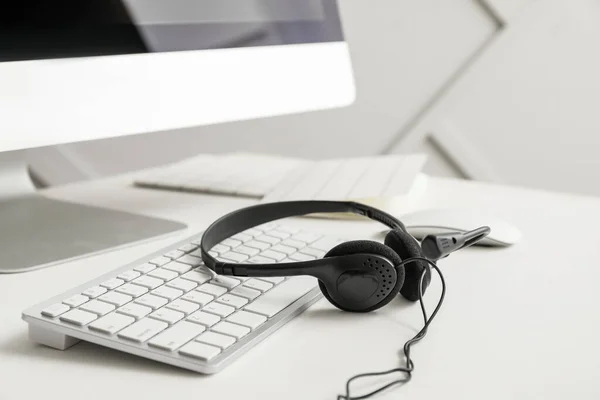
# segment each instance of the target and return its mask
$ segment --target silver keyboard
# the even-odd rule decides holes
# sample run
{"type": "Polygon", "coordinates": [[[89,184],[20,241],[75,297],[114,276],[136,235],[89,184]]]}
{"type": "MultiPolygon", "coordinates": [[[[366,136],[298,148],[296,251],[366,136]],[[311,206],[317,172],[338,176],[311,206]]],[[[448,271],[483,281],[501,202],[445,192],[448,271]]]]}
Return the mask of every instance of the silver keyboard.
{"type": "MultiPolygon", "coordinates": [[[[216,373],[317,301],[321,296],[316,279],[310,277],[276,278],[249,278],[218,276],[204,266],[200,257],[200,234],[48,300],[23,312],[23,318],[29,325],[31,340],[62,350],[83,340],[202,373],[216,373]]],[[[270,263],[311,260],[322,256],[342,240],[275,224],[267,224],[246,231],[223,241],[210,251],[216,258],[229,262],[270,263]]]]}

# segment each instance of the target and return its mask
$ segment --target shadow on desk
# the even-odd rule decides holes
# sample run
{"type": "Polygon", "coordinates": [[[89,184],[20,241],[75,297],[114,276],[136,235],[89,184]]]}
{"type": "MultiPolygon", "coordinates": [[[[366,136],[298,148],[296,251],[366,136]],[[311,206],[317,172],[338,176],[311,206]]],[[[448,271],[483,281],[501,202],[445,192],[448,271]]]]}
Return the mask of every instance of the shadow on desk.
{"type": "Polygon", "coordinates": [[[204,375],[151,360],[91,343],[82,341],[65,351],[56,350],[36,343],[29,340],[25,330],[22,334],[16,335],[0,344],[0,358],[4,354],[9,356],[26,357],[34,361],[49,362],[53,367],[58,363],[67,363],[72,366],[81,365],[90,365],[108,367],[112,369],[131,370],[172,375],[180,377],[184,376],[201,378],[209,375],[204,375]]]}
{"type": "Polygon", "coordinates": [[[388,321],[396,325],[404,331],[415,334],[421,329],[421,326],[416,325],[408,318],[402,318],[406,315],[405,310],[414,307],[419,307],[418,303],[413,303],[401,298],[399,294],[396,299],[392,300],[388,305],[374,312],[366,313],[355,313],[345,312],[331,306],[323,308],[318,308],[314,307],[304,312],[301,318],[312,319],[318,321],[323,321],[335,323],[341,323],[349,321],[358,324],[364,323],[366,324],[377,319],[384,318],[388,321]]]}

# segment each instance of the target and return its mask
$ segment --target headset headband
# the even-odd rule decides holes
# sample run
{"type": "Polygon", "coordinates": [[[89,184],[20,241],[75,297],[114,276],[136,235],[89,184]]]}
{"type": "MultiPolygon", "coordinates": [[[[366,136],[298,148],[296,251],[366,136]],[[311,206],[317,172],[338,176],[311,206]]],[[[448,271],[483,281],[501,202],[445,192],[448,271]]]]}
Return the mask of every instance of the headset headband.
{"type": "Polygon", "coordinates": [[[230,237],[253,227],[279,219],[316,213],[351,213],[363,216],[381,223],[392,229],[399,229],[406,232],[404,225],[396,218],[387,213],[372,207],[358,203],[352,202],[324,201],[291,201],[261,204],[241,209],[230,213],[222,217],[209,226],[204,233],[201,242],[201,252],[203,261],[208,268],[220,274],[225,274],[245,276],[250,270],[273,274],[273,271],[290,271],[295,266],[306,263],[272,264],[247,264],[227,263],[219,261],[209,254],[209,250],[217,244],[230,237]]]}

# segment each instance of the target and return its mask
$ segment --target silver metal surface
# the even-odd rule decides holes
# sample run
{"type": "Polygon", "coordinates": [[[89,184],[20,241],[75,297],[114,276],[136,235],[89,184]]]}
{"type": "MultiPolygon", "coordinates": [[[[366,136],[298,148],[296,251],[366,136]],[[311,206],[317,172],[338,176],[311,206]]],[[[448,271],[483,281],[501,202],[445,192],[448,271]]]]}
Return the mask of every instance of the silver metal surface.
{"type": "Polygon", "coordinates": [[[26,165],[14,154],[0,154],[0,273],[13,273],[33,270],[141,241],[180,230],[187,226],[180,223],[122,212],[50,199],[36,193],[28,175],[26,165]]]}

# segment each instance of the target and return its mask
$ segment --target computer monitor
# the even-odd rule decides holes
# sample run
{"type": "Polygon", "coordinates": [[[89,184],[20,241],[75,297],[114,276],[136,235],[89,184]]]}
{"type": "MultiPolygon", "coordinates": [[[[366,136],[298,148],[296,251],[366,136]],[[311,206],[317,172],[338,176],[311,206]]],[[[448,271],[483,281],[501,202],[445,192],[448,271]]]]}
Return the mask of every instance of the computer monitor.
{"type": "Polygon", "coordinates": [[[52,200],[36,192],[27,175],[24,162],[11,151],[28,148],[264,117],[345,106],[353,102],[355,94],[350,57],[343,36],[339,10],[335,0],[38,0],[23,2],[14,0],[0,6],[0,118],[0,272],[19,272],[38,268],[165,234],[186,227],[181,223],[52,200]]]}

